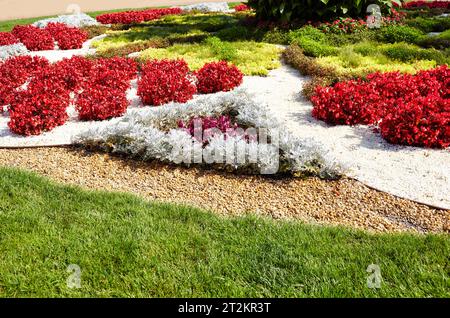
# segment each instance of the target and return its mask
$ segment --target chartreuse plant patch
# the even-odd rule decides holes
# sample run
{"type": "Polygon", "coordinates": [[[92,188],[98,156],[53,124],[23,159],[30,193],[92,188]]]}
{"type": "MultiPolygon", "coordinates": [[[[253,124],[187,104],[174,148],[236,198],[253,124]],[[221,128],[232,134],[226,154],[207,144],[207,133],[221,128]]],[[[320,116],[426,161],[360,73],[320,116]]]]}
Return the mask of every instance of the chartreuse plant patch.
{"type": "Polygon", "coordinates": [[[0,297],[449,297],[449,277],[447,256],[450,252],[450,240],[447,235],[374,234],[343,228],[306,225],[299,222],[245,217],[225,218],[190,207],[147,202],[128,194],[86,191],[79,188],[59,185],[33,174],[7,168],[0,168],[0,297]],[[381,278],[380,288],[369,288],[367,268],[371,264],[379,265],[381,278]],[[66,271],[71,263],[81,270],[80,288],[67,288],[67,281],[72,272],[66,271]]]}
{"type": "Polygon", "coordinates": [[[201,43],[189,44],[178,44],[165,48],[151,48],[144,51],[140,54],[140,59],[144,61],[151,59],[179,59],[183,58],[192,70],[197,70],[202,67],[205,63],[216,61],[225,60],[230,62],[237,66],[245,75],[267,75],[268,71],[279,67],[280,63],[279,58],[281,51],[277,46],[271,44],[249,41],[229,42],[225,42],[214,40],[207,40],[201,43]]]}
{"type": "Polygon", "coordinates": [[[387,44],[379,45],[373,42],[363,42],[346,46],[340,49],[337,55],[320,57],[316,59],[317,63],[323,66],[333,67],[338,74],[343,74],[355,76],[364,76],[372,72],[381,71],[379,72],[399,71],[405,73],[415,73],[420,70],[424,70],[432,68],[438,65],[449,64],[450,60],[449,56],[441,51],[432,48],[428,49],[421,48],[415,45],[404,43],[387,44]]]}
{"type": "Polygon", "coordinates": [[[145,28],[147,29],[140,28],[124,31],[112,31],[108,32],[108,37],[101,40],[95,41],[91,45],[101,51],[107,49],[120,47],[132,43],[153,40],[164,39],[170,42],[186,42],[191,38],[195,39],[194,36],[201,37],[199,36],[207,37],[208,33],[198,29],[191,29],[183,27],[172,28],[163,27],[159,28],[145,28]]]}
{"type": "Polygon", "coordinates": [[[398,71],[405,73],[415,73],[420,70],[426,70],[435,67],[437,62],[430,60],[420,60],[408,63],[392,60],[383,56],[363,56],[357,53],[354,55],[350,55],[330,56],[317,58],[317,63],[325,67],[333,67],[338,74],[357,76],[363,76],[377,71],[381,72],[398,71]]]}

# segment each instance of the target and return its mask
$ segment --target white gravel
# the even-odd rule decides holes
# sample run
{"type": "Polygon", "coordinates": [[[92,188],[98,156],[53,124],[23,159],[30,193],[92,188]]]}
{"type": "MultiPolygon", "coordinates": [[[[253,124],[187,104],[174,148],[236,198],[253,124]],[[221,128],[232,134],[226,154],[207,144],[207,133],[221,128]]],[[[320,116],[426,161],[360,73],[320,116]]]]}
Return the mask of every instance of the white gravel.
{"type": "MultiPolygon", "coordinates": [[[[338,161],[342,162],[349,167],[347,175],[360,181],[371,187],[394,195],[441,208],[450,209],[450,149],[438,150],[392,145],[383,140],[379,134],[373,132],[371,128],[366,126],[330,126],[311,117],[312,104],[299,94],[303,84],[307,82],[308,78],[300,75],[297,71],[284,64],[281,68],[271,71],[268,77],[245,77],[243,87],[255,95],[255,99],[261,102],[266,102],[277,117],[284,122],[286,126],[293,134],[303,138],[313,138],[320,142],[331,151],[338,161]]],[[[100,122],[78,122],[73,107],[70,111],[71,117],[68,123],[40,136],[23,137],[12,134],[7,127],[8,117],[4,114],[0,116],[0,147],[17,147],[63,145],[71,144],[73,137],[88,129],[102,125],[107,125],[108,121],[100,122]]],[[[127,94],[131,105],[129,109],[137,107],[143,107],[136,93],[136,80],[127,94]]]]}

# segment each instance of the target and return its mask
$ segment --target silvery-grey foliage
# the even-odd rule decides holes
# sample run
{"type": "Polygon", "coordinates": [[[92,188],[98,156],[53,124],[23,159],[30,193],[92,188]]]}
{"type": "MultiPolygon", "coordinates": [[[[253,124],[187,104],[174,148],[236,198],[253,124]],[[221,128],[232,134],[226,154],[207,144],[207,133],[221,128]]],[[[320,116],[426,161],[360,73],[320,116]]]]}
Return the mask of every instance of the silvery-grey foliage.
{"type": "Polygon", "coordinates": [[[65,15],[61,15],[57,17],[40,20],[33,23],[34,26],[41,28],[45,28],[48,23],[62,23],[74,27],[84,27],[89,26],[100,25],[95,19],[88,15],[84,13],[75,13],[77,14],[65,15]]]}
{"type": "Polygon", "coordinates": [[[16,44],[1,46],[0,47],[0,60],[5,60],[11,57],[27,54],[29,52],[27,48],[22,43],[18,43],[16,44]]]}
{"type": "Polygon", "coordinates": [[[185,11],[191,11],[196,10],[194,11],[211,12],[220,12],[227,13],[232,11],[234,10],[230,10],[227,2],[217,2],[213,3],[202,3],[184,6],[179,7],[185,11]]]}
{"type": "Polygon", "coordinates": [[[172,103],[159,107],[151,107],[129,110],[125,116],[110,121],[98,128],[89,130],[78,136],[76,141],[85,145],[146,160],[156,159],[167,162],[192,164],[197,163],[208,164],[255,173],[271,174],[280,172],[313,174],[328,178],[335,178],[341,174],[341,167],[321,144],[311,139],[299,139],[284,129],[281,124],[270,113],[265,105],[256,103],[244,89],[237,89],[233,91],[200,96],[184,104],[172,103]],[[225,134],[217,134],[211,137],[205,146],[184,130],[177,127],[178,120],[188,121],[195,116],[219,116],[224,114],[231,115],[240,126],[259,128],[259,141],[248,140],[243,136],[233,136],[225,134]],[[260,135],[264,129],[267,135],[267,143],[260,135]]]}

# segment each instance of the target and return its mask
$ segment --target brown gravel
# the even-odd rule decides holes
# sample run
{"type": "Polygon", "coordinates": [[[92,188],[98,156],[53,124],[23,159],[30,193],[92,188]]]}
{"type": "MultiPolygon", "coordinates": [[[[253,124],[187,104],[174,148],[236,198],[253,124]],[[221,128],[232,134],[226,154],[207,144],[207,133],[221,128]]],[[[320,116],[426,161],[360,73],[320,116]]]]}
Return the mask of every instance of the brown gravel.
{"type": "Polygon", "coordinates": [[[12,166],[28,169],[60,182],[79,185],[85,188],[131,192],[150,200],[187,204],[214,211],[222,215],[238,215],[251,213],[278,218],[298,219],[306,222],[313,223],[351,226],[376,232],[399,231],[432,232],[450,232],[450,211],[438,210],[371,189],[356,181],[348,179],[337,181],[324,181],[317,178],[298,179],[290,178],[278,179],[256,176],[241,176],[194,168],[189,169],[156,163],[144,163],[115,157],[105,154],[91,153],[71,148],[34,148],[28,149],[0,150],[0,166],[12,166]]]}

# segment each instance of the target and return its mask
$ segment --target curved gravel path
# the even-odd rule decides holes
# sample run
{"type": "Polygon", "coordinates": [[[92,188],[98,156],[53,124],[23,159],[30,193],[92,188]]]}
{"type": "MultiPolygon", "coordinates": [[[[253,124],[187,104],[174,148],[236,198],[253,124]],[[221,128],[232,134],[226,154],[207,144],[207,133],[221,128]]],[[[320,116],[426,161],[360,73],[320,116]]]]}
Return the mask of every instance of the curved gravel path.
{"type": "Polygon", "coordinates": [[[300,94],[302,86],[308,81],[307,77],[301,76],[298,71],[284,64],[281,68],[271,71],[268,78],[247,78],[244,85],[259,101],[267,103],[275,115],[284,122],[286,126],[293,134],[303,137],[310,137],[320,141],[331,150],[338,160],[346,164],[349,168],[347,175],[356,179],[373,188],[415,201],[444,209],[450,209],[450,149],[439,150],[393,145],[386,142],[382,137],[367,126],[329,126],[325,123],[317,120],[311,116],[312,104],[300,94]]]}
{"type": "Polygon", "coordinates": [[[100,153],[93,153],[71,148],[34,148],[32,149],[0,149],[0,166],[17,167],[33,171],[59,182],[73,184],[86,188],[127,192],[136,194],[148,200],[192,205],[227,217],[248,214],[253,214],[279,219],[296,220],[316,224],[338,225],[379,232],[413,232],[424,233],[429,232],[450,233],[450,216],[448,211],[438,210],[384,193],[369,188],[360,182],[346,178],[336,181],[326,181],[313,177],[303,179],[297,178],[273,178],[261,176],[249,176],[192,167],[188,168],[163,164],[156,162],[149,163],[131,160],[100,153]]]}

